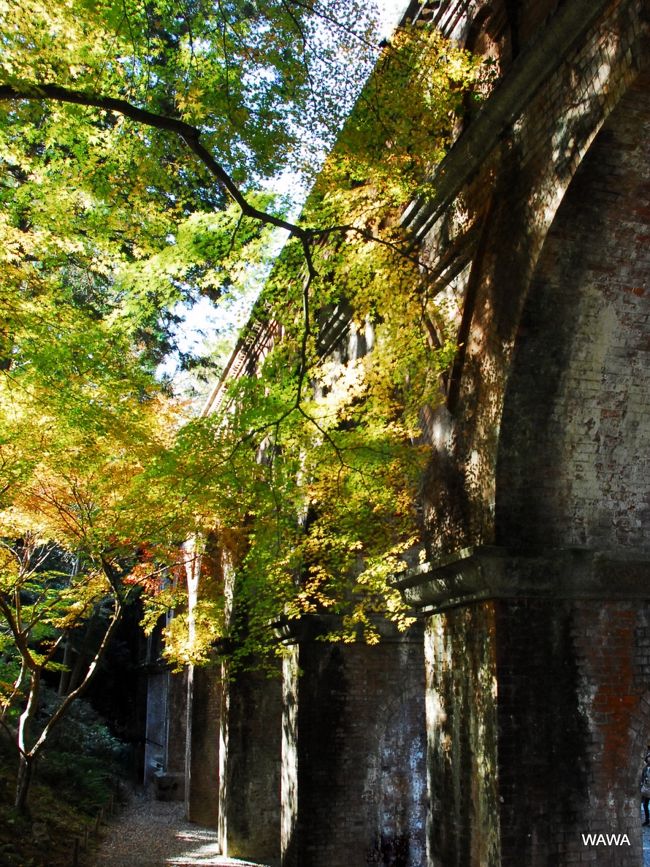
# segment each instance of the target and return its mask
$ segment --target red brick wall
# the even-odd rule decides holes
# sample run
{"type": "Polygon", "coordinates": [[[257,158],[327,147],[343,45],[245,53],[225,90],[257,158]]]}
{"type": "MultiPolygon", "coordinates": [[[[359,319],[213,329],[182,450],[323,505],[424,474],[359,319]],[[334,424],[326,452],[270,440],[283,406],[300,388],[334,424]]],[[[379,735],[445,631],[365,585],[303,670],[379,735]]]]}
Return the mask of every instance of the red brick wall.
{"type": "Polygon", "coordinates": [[[215,828],[217,827],[219,818],[219,726],[221,715],[222,691],[219,670],[213,666],[208,668],[196,668],[189,673],[190,690],[188,696],[188,761],[186,767],[186,797],[188,818],[193,822],[215,828]]]}
{"type": "Polygon", "coordinates": [[[556,601],[524,600],[517,603],[500,603],[498,622],[499,693],[499,791],[501,802],[502,865],[588,864],[637,867],[641,864],[640,803],[638,785],[650,728],[649,602],[556,601]],[[627,834],[630,845],[614,846],[586,845],[581,835],[586,834],[627,834]]]}
{"type": "Polygon", "coordinates": [[[541,600],[522,600],[499,603],[497,621],[499,720],[499,787],[502,867],[561,865],[571,863],[570,853],[582,854],[580,831],[590,831],[585,821],[588,810],[589,750],[591,739],[588,722],[580,701],[581,681],[574,642],[575,622],[571,603],[541,600]]]}
{"type": "Polygon", "coordinates": [[[286,761],[297,761],[297,800],[294,832],[286,842],[285,863],[288,867],[349,867],[353,865],[378,864],[396,867],[419,867],[425,863],[425,815],[426,805],[424,718],[424,675],[421,632],[415,639],[388,640],[376,646],[330,644],[318,641],[301,642],[297,661],[302,672],[294,686],[297,701],[294,743],[287,743],[286,761]]]}
{"type": "Polygon", "coordinates": [[[224,739],[227,757],[225,761],[221,811],[225,833],[221,849],[230,856],[258,860],[272,867],[280,862],[280,785],[281,751],[282,684],[279,670],[274,678],[265,672],[241,672],[226,684],[229,695],[227,714],[223,721],[224,739]]]}
{"type": "Polygon", "coordinates": [[[650,739],[650,602],[521,598],[482,603],[456,608],[431,618],[426,629],[427,665],[428,770],[431,805],[429,820],[429,866],[478,865],[482,867],[542,867],[580,863],[625,867],[641,864],[641,834],[638,783],[645,748],[650,739]],[[582,834],[626,834],[630,845],[605,847],[585,844],[582,834]]]}
{"type": "MultiPolygon", "coordinates": [[[[575,545],[649,554],[650,368],[648,157],[648,78],[638,73],[648,65],[647,36],[641,37],[641,2],[611,2],[587,39],[576,45],[496,142],[478,171],[428,234],[423,247],[432,264],[456,243],[461,258],[466,237],[472,261],[455,280],[454,295],[464,309],[458,332],[461,347],[445,407],[425,414],[432,455],[425,485],[425,538],[431,560],[471,545],[496,544],[526,552],[575,545]]],[[[508,867],[574,864],[639,865],[638,777],[643,749],[650,738],[647,603],[605,598],[601,599],[497,599],[433,615],[427,627],[427,727],[431,812],[428,833],[431,865],[502,865],[508,867]],[[584,847],[580,834],[589,832],[628,833],[630,847],[584,847]]],[[[522,47],[549,12],[551,4],[521,4],[519,18],[522,47]]],[[[611,569],[612,598],[616,595],[617,569],[611,569]]]]}
{"type": "Polygon", "coordinates": [[[650,76],[644,76],[630,89],[599,134],[576,175],[550,229],[531,286],[519,331],[519,339],[503,416],[497,492],[497,540],[508,544],[565,545],[650,549],[650,499],[647,492],[650,472],[650,366],[647,359],[650,348],[650,287],[647,280],[650,269],[650,76]]]}
{"type": "Polygon", "coordinates": [[[168,677],[168,716],[167,745],[165,768],[168,773],[177,774],[184,774],[186,752],[187,704],[187,673],[170,673],[168,677]]]}
{"type": "Polygon", "coordinates": [[[647,63],[647,44],[640,35],[640,3],[636,0],[611,2],[606,15],[597,23],[589,39],[575,47],[509,128],[505,129],[477,174],[425,238],[423,248],[432,265],[456,242],[462,257],[464,233],[472,247],[471,264],[457,280],[455,295],[464,308],[458,339],[461,346],[447,406],[429,415],[427,428],[434,450],[424,498],[424,514],[428,541],[434,556],[469,545],[494,542],[495,472],[504,399],[523,308],[538,259],[557,209],[576,171],[604,120],[638,76],[638,64],[647,63]]]}

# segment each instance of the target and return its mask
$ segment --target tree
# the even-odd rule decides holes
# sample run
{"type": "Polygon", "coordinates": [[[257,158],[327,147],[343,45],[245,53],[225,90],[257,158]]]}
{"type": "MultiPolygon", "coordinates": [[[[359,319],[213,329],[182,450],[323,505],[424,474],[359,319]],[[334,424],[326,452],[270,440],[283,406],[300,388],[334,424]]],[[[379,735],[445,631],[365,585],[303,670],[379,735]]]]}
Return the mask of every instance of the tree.
{"type": "MultiPolygon", "coordinates": [[[[179,543],[197,520],[190,501],[174,502],[174,479],[155,477],[179,425],[177,413],[152,375],[156,364],[172,350],[176,304],[195,300],[199,293],[215,298],[233,292],[247,272],[242,258],[264,267],[264,234],[258,221],[241,218],[263,216],[262,225],[284,225],[281,208],[270,197],[238,192],[271,172],[296,149],[306,92],[314,90],[309,67],[327,61],[335,47],[319,41],[302,3],[269,3],[262,14],[254,4],[167,4],[67,2],[56,7],[35,0],[19,4],[0,3],[2,32],[0,144],[4,169],[0,183],[3,262],[0,399],[3,411],[0,435],[2,572],[0,579],[3,666],[14,678],[3,678],[2,718],[6,725],[16,724],[15,741],[20,758],[16,805],[25,807],[33,766],[52,729],[90,682],[134,584],[157,585],[156,576],[180,556],[179,543]],[[40,732],[34,725],[43,677],[62,665],[60,651],[64,636],[95,618],[105,626],[88,669],[40,732]],[[246,207],[239,217],[226,207],[227,194],[246,207]],[[194,162],[182,151],[187,145],[199,159],[194,162]]],[[[340,102],[322,114],[330,120],[345,107],[340,102]]]]}
{"type": "Polygon", "coordinates": [[[107,607],[107,588],[97,572],[91,571],[80,580],[77,575],[66,575],[57,569],[47,569],[48,561],[55,558],[58,552],[50,543],[40,543],[27,531],[23,537],[13,543],[3,543],[0,611],[6,624],[3,647],[12,663],[17,655],[18,671],[7,693],[2,696],[2,720],[5,725],[17,695],[24,693],[26,700],[16,728],[15,743],[19,753],[19,769],[16,788],[15,807],[24,811],[35,762],[46,743],[52,730],[74,700],[81,695],[92,679],[121,616],[123,601],[117,596],[107,611],[100,612],[100,606],[107,607]],[[90,610],[107,621],[99,644],[80,683],[65,696],[55,711],[40,731],[34,732],[34,723],[39,706],[45,672],[55,669],[56,654],[69,631],[79,627],[89,615],[90,610]]]}
{"type": "Polygon", "coordinates": [[[15,740],[20,762],[15,805],[24,810],[33,767],[51,732],[73,701],[88,687],[120,619],[129,592],[128,575],[145,557],[143,538],[157,551],[156,570],[164,564],[165,551],[177,557],[174,542],[180,526],[161,526],[161,509],[156,514],[140,515],[133,500],[143,465],[152,461],[170,444],[175,423],[174,409],[139,361],[121,330],[72,308],[40,298],[37,307],[16,304],[11,322],[13,347],[10,366],[0,380],[0,459],[3,470],[3,487],[0,499],[0,652],[5,669],[13,670],[13,681],[3,684],[1,710],[4,725],[16,722],[15,740]],[[60,670],[62,645],[67,635],[92,623],[100,626],[89,664],[69,690],[45,726],[38,731],[35,724],[43,682],[48,672],[60,670]]]}
{"type": "MultiPolygon", "coordinates": [[[[451,352],[445,329],[436,325],[433,284],[395,225],[399,206],[420,187],[447,143],[466,88],[477,76],[477,64],[436,37],[397,36],[366,89],[302,216],[292,222],[281,198],[255,192],[260,183],[286,169],[314,172],[314,151],[332,140],[378,53],[367,6],[354,0],[245,2],[69,0],[55,8],[38,0],[0,1],[3,51],[0,61],[0,145],[5,168],[0,184],[3,261],[2,398],[8,414],[2,440],[5,565],[1,611],[21,667],[5,706],[15,705],[29,679],[17,737],[26,781],[49,728],[27,743],[42,672],[56,663],[63,630],[74,628],[100,607],[106,612],[109,639],[131,579],[149,586],[151,576],[179,559],[178,545],[184,537],[229,529],[245,538],[245,560],[239,579],[254,647],[268,646],[268,618],[283,610],[293,616],[318,608],[342,610],[373,637],[367,611],[382,607],[404,617],[385,580],[418,528],[412,505],[418,473],[415,420],[421,403],[435,399],[438,373],[451,352]],[[259,376],[234,385],[228,423],[219,415],[183,424],[152,373],[173,348],[177,305],[206,295],[216,302],[268,267],[268,235],[283,228],[291,239],[269,282],[265,302],[286,336],[259,376]],[[378,350],[336,378],[319,351],[314,312],[346,302],[358,327],[373,324],[378,350]],[[51,567],[54,553],[78,564],[73,575],[51,567]],[[326,404],[313,402],[314,389],[330,392],[326,404]],[[414,99],[398,98],[408,85],[414,99]]],[[[153,602],[168,605],[172,596],[162,593],[153,602]]]]}
{"type": "Polygon", "coordinates": [[[388,615],[404,628],[410,621],[401,599],[387,579],[406,567],[404,555],[420,534],[416,504],[418,484],[426,451],[418,446],[420,409],[440,400],[440,375],[453,359],[452,329],[436,298],[437,285],[406,244],[397,227],[400,210],[441,155],[468,81],[479,72],[476,62],[432,36],[420,42],[398,34],[395,51],[369,83],[327,162],[302,214],[303,235],[296,231],[276,264],[260,300],[256,316],[261,325],[274,321],[282,337],[252,376],[232,383],[217,415],[192,422],[180,433],[171,474],[179,479],[179,491],[193,501],[239,565],[235,585],[236,611],[228,615],[228,597],[217,580],[215,587],[220,606],[208,595],[196,611],[191,632],[183,615],[172,622],[167,634],[167,654],[178,662],[204,662],[215,645],[245,663],[279,647],[269,626],[282,614],[290,619],[317,612],[340,613],[344,627],[331,637],[376,641],[373,614],[388,615]],[[322,349],[327,311],[346,308],[352,331],[371,331],[375,349],[366,357],[335,364],[322,349]],[[415,74],[415,101],[407,110],[387,112],[415,74]],[[395,148],[386,158],[387,139],[395,148]],[[377,113],[384,123],[376,130],[377,113]]]}

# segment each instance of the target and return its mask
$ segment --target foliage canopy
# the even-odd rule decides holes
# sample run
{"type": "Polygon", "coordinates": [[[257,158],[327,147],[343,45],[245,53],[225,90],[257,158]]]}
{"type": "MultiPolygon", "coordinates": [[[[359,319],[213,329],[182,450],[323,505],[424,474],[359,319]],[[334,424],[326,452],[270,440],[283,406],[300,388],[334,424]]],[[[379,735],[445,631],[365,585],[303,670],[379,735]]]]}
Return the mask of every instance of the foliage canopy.
{"type": "Polygon", "coordinates": [[[270,621],[324,611],[343,615],[343,637],[376,640],[372,614],[390,615],[403,627],[409,618],[387,581],[419,532],[414,504],[422,455],[417,446],[419,409],[438,399],[439,376],[454,350],[424,269],[398,230],[399,209],[419,190],[448,146],[467,91],[484,75],[477,62],[433,33],[397,33],[359,97],[297,223],[290,221],[283,198],[258,190],[285,170],[317,174],[319,148],[331,144],[379,52],[368,6],[356,0],[269,0],[263,4],[241,0],[151,0],[66,0],[53,6],[40,0],[0,1],[0,244],[3,272],[0,299],[0,539],[0,601],[5,723],[19,713],[17,744],[26,773],[50,730],[32,732],[41,680],[60,667],[65,635],[103,617],[99,655],[133,587],[144,587],[150,601],[149,628],[167,606],[179,609],[168,635],[168,654],[179,663],[206,660],[213,646],[244,657],[274,645],[270,621]],[[176,347],[179,304],[228,299],[269,271],[273,231],[286,229],[291,236],[269,279],[257,312],[281,336],[255,373],[231,383],[219,413],[191,419],[154,370],[176,347]],[[195,549],[212,568],[210,591],[188,617],[183,614],[183,575],[196,564],[182,541],[204,539],[195,549]],[[349,355],[324,352],[326,330],[343,310],[356,347],[349,355]],[[236,607],[231,611],[225,561],[236,566],[236,607]]]}

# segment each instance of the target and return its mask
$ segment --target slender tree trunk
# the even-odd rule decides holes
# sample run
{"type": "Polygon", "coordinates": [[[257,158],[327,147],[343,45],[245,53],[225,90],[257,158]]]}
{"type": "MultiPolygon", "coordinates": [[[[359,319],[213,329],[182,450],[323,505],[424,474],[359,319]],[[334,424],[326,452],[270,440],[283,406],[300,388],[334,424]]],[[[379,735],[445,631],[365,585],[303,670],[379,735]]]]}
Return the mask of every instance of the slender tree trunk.
{"type": "Polygon", "coordinates": [[[29,755],[22,755],[21,753],[16,787],[15,802],[15,808],[21,813],[26,812],[27,799],[32,778],[34,763],[34,758],[29,755]]]}
{"type": "Polygon", "coordinates": [[[20,812],[25,812],[27,799],[32,777],[34,758],[29,749],[30,732],[34,718],[37,712],[40,695],[40,684],[41,674],[40,670],[31,670],[29,681],[29,692],[27,704],[19,719],[17,735],[17,744],[20,756],[15,799],[15,807],[20,812]]]}
{"type": "Polygon", "coordinates": [[[71,630],[67,630],[64,645],[63,668],[60,674],[58,690],[58,695],[62,696],[66,695],[69,689],[71,671],[73,654],[72,640],[72,635],[71,630]]]}
{"type": "MultiPolygon", "coordinates": [[[[73,646],[73,630],[67,629],[65,633],[64,646],[63,670],[61,672],[59,681],[58,694],[61,697],[66,695],[70,689],[70,682],[73,657],[75,650],[73,646]]],[[[71,579],[75,577],[79,572],[80,558],[78,554],[74,558],[73,566],[71,572],[71,579]]]]}

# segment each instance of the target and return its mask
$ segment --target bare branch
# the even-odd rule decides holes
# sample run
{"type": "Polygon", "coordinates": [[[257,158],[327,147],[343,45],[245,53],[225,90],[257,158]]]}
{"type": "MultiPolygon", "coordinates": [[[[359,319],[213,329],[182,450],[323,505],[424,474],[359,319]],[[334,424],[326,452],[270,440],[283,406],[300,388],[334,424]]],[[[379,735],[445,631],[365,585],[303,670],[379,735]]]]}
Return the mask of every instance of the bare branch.
{"type": "Polygon", "coordinates": [[[356,40],[367,48],[378,54],[382,51],[380,46],[368,40],[352,28],[345,24],[335,16],[328,14],[324,5],[320,4],[311,5],[301,0],[287,0],[292,4],[310,12],[314,13],[323,20],[333,25],[338,29],[349,34],[356,40]]]}
{"type": "Polygon", "coordinates": [[[4,721],[7,713],[11,707],[15,697],[20,692],[27,669],[25,661],[21,656],[21,665],[19,673],[12,687],[11,694],[6,697],[2,700],[0,714],[0,723],[4,724],[4,721]]]}
{"type": "Polygon", "coordinates": [[[25,634],[20,628],[10,606],[6,601],[3,595],[0,592],[0,612],[5,619],[14,638],[14,640],[22,658],[29,669],[33,670],[38,666],[30,651],[25,634]]]}

